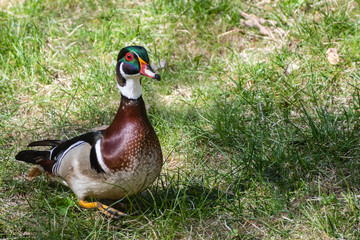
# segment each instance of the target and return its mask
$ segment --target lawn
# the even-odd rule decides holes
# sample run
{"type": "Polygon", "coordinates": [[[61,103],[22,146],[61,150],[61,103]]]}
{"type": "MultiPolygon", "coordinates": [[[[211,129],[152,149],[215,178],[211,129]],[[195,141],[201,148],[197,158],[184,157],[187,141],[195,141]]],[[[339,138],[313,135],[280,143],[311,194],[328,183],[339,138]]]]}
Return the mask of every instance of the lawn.
{"type": "Polygon", "coordinates": [[[0,1],[0,239],[40,238],[46,239],[360,239],[360,204],[360,70],[360,1],[335,0],[319,1],[290,0],[282,1],[189,0],[121,1],[16,0],[0,1]],[[50,180],[44,175],[29,181],[27,177],[30,165],[16,161],[14,156],[30,142],[43,139],[65,139],[111,123],[119,104],[120,94],[116,87],[115,72],[116,58],[120,49],[129,45],[140,45],[146,48],[162,80],[143,79],[143,94],[149,117],[160,140],[165,162],[161,175],[146,191],[118,202],[116,207],[130,215],[117,221],[111,220],[97,211],[79,208],[75,195],[66,187],[50,180]]]}

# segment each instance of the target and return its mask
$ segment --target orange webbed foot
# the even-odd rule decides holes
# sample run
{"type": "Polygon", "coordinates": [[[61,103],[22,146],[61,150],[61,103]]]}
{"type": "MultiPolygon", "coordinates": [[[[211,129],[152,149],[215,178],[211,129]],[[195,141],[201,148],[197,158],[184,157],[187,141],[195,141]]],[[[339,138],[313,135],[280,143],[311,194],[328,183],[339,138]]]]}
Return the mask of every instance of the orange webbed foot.
{"type": "Polygon", "coordinates": [[[108,206],[99,202],[88,202],[84,200],[80,200],[79,203],[80,206],[90,209],[91,208],[96,208],[101,212],[107,216],[113,219],[117,220],[121,217],[119,216],[126,216],[128,215],[114,208],[108,206]]]}

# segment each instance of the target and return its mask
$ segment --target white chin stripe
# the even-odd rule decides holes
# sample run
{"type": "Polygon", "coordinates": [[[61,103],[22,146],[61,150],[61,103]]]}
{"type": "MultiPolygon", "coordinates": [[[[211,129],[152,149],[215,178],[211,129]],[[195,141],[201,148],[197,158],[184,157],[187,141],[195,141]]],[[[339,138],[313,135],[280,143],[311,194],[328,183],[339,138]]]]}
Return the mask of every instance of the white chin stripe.
{"type": "Polygon", "coordinates": [[[125,84],[124,86],[120,86],[118,83],[117,86],[120,91],[122,95],[130,99],[138,99],[142,94],[142,88],[140,82],[141,75],[140,74],[132,75],[128,75],[123,72],[122,67],[123,63],[121,63],[119,67],[120,72],[121,74],[125,79],[125,84]]]}
{"type": "Polygon", "coordinates": [[[110,169],[105,165],[104,160],[102,156],[100,145],[101,141],[101,139],[97,140],[97,141],[95,145],[95,151],[98,162],[101,168],[107,173],[111,172],[110,171],[110,169]]]}

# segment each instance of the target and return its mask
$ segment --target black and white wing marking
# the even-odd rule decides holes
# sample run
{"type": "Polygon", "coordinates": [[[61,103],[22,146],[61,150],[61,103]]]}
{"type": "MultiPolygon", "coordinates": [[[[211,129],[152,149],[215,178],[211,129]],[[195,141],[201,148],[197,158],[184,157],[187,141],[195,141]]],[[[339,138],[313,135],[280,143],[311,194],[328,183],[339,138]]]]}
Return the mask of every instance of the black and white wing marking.
{"type": "Polygon", "coordinates": [[[104,171],[101,167],[98,160],[97,155],[95,151],[95,143],[99,140],[103,138],[103,131],[97,131],[95,132],[89,132],[78,136],[63,142],[51,149],[50,154],[50,159],[56,162],[53,167],[53,173],[57,172],[61,164],[61,162],[64,156],[72,149],[79,146],[84,143],[88,143],[92,146],[90,154],[90,159],[89,159],[92,170],[93,169],[98,173],[103,173],[104,171]]]}
{"type": "Polygon", "coordinates": [[[74,144],[79,141],[86,142],[92,146],[94,146],[97,140],[103,138],[103,131],[98,131],[94,132],[89,132],[78,136],[68,140],[62,142],[58,145],[51,149],[50,158],[51,160],[58,161],[60,156],[69,148],[74,144]]]}

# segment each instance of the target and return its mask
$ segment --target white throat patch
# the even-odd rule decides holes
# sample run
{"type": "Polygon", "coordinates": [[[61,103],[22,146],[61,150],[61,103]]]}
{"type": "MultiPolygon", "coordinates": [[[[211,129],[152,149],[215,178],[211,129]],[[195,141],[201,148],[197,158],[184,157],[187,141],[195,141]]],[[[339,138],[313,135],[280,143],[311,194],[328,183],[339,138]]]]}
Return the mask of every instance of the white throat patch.
{"type": "Polygon", "coordinates": [[[117,82],[117,86],[120,91],[122,95],[130,99],[138,99],[142,94],[142,87],[140,83],[141,74],[132,75],[128,75],[123,72],[122,67],[123,63],[121,63],[119,67],[119,70],[121,74],[125,79],[126,81],[124,87],[120,86],[117,82]]]}

